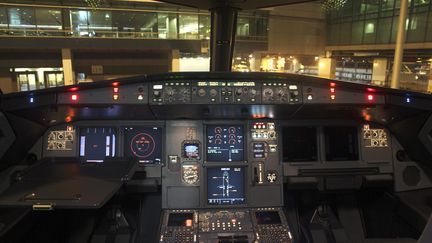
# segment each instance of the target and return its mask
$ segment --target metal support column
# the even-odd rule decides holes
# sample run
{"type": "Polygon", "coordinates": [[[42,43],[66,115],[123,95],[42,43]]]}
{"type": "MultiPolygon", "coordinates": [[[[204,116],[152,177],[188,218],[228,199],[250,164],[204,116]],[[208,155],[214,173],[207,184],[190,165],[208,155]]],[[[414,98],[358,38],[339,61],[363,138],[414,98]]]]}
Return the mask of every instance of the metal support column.
{"type": "Polygon", "coordinates": [[[61,51],[62,57],[62,61],[63,73],[64,81],[65,85],[71,85],[75,84],[74,74],[72,60],[72,53],[71,49],[65,48],[64,47],[61,51]]]}
{"type": "Polygon", "coordinates": [[[211,41],[210,45],[211,51],[211,56],[210,71],[224,71],[228,72],[231,71],[233,51],[234,51],[235,37],[237,21],[237,17],[238,13],[237,9],[229,6],[225,6],[221,7],[218,7],[211,9],[211,41]]]}
{"type": "Polygon", "coordinates": [[[400,11],[398,27],[394,58],[391,83],[391,88],[397,89],[399,88],[400,80],[401,67],[402,63],[404,48],[405,41],[406,23],[408,8],[408,1],[410,0],[400,0],[400,11]]]}

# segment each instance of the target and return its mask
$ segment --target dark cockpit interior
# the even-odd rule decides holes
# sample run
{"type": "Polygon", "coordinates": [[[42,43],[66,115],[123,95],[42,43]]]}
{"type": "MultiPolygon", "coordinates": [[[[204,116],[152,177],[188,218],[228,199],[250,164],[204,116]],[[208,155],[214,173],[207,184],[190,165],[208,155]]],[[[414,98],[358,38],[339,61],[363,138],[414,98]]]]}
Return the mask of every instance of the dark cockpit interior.
{"type": "MultiPolygon", "coordinates": [[[[432,208],[432,97],[426,94],[294,74],[258,73],[229,73],[234,42],[232,27],[236,20],[236,10],[245,6],[264,7],[262,1],[249,1],[185,1],[186,5],[212,9],[211,72],[178,72],[140,76],[4,95],[0,95],[0,242],[119,242],[263,243],[398,242],[432,242],[432,222],[429,218],[432,208]]],[[[269,6],[289,3],[289,1],[265,1],[269,6]]]]}

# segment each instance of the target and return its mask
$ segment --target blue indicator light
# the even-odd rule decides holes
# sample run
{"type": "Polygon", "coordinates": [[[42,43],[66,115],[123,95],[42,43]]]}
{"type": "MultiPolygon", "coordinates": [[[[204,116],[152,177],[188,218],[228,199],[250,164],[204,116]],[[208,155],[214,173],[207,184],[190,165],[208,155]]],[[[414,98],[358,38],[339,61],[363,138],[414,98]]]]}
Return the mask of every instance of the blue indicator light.
{"type": "Polygon", "coordinates": [[[30,103],[34,103],[34,97],[30,97],[29,100],[30,103]]]}
{"type": "Polygon", "coordinates": [[[406,103],[410,103],[411,101],[411,100],[408,96],[406,99],[406,103]]]}

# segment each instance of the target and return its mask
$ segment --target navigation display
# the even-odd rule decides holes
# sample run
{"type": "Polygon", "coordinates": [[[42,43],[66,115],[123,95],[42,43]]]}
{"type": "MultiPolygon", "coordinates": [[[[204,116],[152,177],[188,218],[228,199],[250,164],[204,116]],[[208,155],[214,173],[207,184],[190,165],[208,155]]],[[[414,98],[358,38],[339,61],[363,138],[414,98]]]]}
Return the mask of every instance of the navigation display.
{"type": "Polygon", "coordinates": [[[207,170],[207,201],[209,205],[229,205],[244,204],[245,200],[244,179],[245,179],[244,172],[245,169],[242,167],[209,167],[207,170]]]}
{"type": "Polygon", "coordinates": [[[128,127],[124,129],[124,156],[137,158],[140,163],[157,164],[161,162],[162,154],[162,128],[158,127],[128,127]]]}
{"type": "Polygon", "coordinates": [[[116,153],[116,135],[117,129],[110,127],[81,127],[80,130],[80,147],[79,151],[80,157],[84,159],[85,162],[94,162],[98,163],[103,162],[106,157],[114,157],[116,153]]]}
{"type": "Polygon", "coordinates": [[[281,219],[279,213],[276,211],[262,211],[258,212],[255,212],[255,215],[257,222],[258,225],[277,224],[281,224],[281,219]]]}
{"type": "Polygon", "coordinates": [[[354,161],[359,159],[358,144],[357,132],[358,132],[356,127],[324,127],[325,141],[326,161],[354,161]]]}
{"type": "Polygon", "coordinates": [[[221,125],[223,126],[208,125],[206,128],[207,139],[206,140],[206,146],[207,150],[206,159],[209,162],[223,162],[244,161],[244,141],[243,126],[239,125],[221,125]]]}
{"type": "Polygon", "coordinates": [[[315,127],[283,127],[282,131],[283,161],[286,162],[300,162],[317,161],[317,135],[315,127]]]}

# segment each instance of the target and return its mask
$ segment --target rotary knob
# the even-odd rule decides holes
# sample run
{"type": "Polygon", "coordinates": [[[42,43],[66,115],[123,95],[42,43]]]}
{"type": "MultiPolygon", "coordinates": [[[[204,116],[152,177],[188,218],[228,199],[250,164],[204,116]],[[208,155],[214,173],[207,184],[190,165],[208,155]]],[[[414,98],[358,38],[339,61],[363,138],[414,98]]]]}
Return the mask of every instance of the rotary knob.
{"type": "Polygon", "coordinates": [[[277,95],[280,97],[282,97],[286,95],[284,90],[283,89],[279,89],[277,92],[277,95]]]}
{"type": "Polygon", "coordinates": [[[266,88],[263,93],[264,93],[265,98],[266,97],[270,97],[273,96],[274,93],[272,89],[268,88],[266,88]]]}
{"type": "Polygon", "coordinates": [[[206,95],[206,90],[201,88],[201,89],[198,90],[198,94],[201,98],[202,97],[206,95]]]}
{"type": "Polygon", "coordinates": [[[211,89],[210,92],[210,96],[214,97],[214,95],[215,97],[218,93],[216,89],[211,89]]]}
{"type": "Polygon", "coordinates": [[[67,133],[66,136],[66,140],[73,140],[73,134],[71,133],[67,133]]]}
{"type": "Polygon", "coordinates": [[[181,90],[180,88],[180,93],[186,95],[187,95],[191,92],[186,88],[182,88],[181,90]]]}
{"type": "Polygon", "coordinates": [[[166,90],[166,94],[169,96],[173,96],[174,94],[174,90],[171,88],[167,88],[166,90]]]}
{"type": "Polygon", "coordinates": [[[257,92],[255,89],[250,89],[250,95],[255,96],[257,92]]]}
{"type": "Polygon", "coordinates": [[[243,92],[243,89],[241,88],[236,89],[236,93],[235,91],[236,96],[241,96],[243,92]]]}

